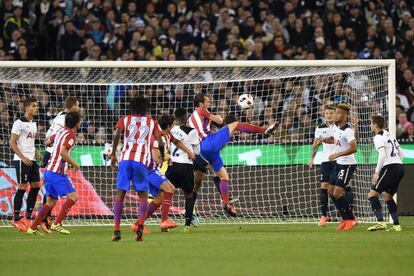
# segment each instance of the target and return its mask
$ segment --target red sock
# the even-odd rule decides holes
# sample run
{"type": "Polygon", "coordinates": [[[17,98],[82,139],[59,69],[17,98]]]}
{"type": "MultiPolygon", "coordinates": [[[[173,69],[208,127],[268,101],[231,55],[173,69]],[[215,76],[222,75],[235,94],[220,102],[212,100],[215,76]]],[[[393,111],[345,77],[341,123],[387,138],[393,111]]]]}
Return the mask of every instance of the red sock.
{"type": "MultiPolygon", "coordinates": [[[[155,204],[153,200],[148,206],[148,209],[146,219],[147,219],[161,206],[156,204],[155,204]]],[[[135,225],[139,225],[139,219],[137,219],[134,223],[135,225]]]]}
{"type": "Polygon", "coordinates": [[[239,122],[237,126],[237,130],[241,132],[248,133],[263,133],[265,132],[265,128],[261,127],[246,123],[239,122]]]}
{"type": "Polygon", "coordinates": [[[67,198],[67,199],[63,205],[62,206],[59,214],[57,218],[54,223],[55,224],[60,224],[64,218],[70,210],[71,208],[76,202],[69,198],[67,198]]]}
{"type": "Polygon", "coordinates": [[[162,204],[162,221],[164,221],[168,219],[168,214],[171,204],[173,196],[173,193],[170,193],[164,192],[164,198],[162,204]]]}
{"type": "Polygon", "coordinates": [[[47,215],[52,208],[51,208],[46,204],[43,205],[43,206],[38,212],[36,216],[34,221],[30,227],[32,230],[36,230],[38,226],[47,215]]]}

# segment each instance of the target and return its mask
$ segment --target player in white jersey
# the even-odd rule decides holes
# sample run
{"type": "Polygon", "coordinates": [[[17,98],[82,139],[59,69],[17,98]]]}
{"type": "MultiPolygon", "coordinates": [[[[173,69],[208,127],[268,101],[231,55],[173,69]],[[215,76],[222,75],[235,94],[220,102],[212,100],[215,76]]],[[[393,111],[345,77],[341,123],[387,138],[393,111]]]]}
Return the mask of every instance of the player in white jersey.
{"type": "Polygon", "coordinates": [[[371,231],[386,230],[387,226],[384,220],[382,212],[381,204],[378,197],[384,192],[384,198],[393,221],[393,226],[386,231],[402,231],[397,212],[397,206],[393,198],[394,194],[397,192],[399,184],[404,175],[403,154],[397,141],[394,136],[384,129],[385,123],[384,117],[377,115],[371,116],[371,130],[375,133],[374,140],[375,149],[378,151],[378,162],[372,180],[373,184],[369,193],[368,198],[378,222],[366,230],[371,231]]]}
{"type": "Polygon", "coordinates": [[[25,233],[30,226],[31,215],[35,205],[40,186],[40,178],[39,167],[36,163],[36,158],[40,160],[42,159],[39,153],[35,148],[35,142],[37,130],[37,124],[34,120],[34,118],[38,113],[38,109],[39,109],[37,100],[33,98],[29,98],[24,101],[25,115],[17,120],[13,123],[9,144],[14,153],[13,164],[16,170],[17,182],[17,191],[14,197],[14,216],[12,225],[25,233]],[[20,213],[24,195],[26,191],[26,186],[29,182],[30,186],[30,191],[27,198],[27,205],[25,217],[20,217],[20,213]]]}
{"type": "MultiPolygon", "coordinates": [[[[171,142],[171,158],[173,163],[168,169],[166,175],[176,188],[180,188],[183,190],[185,199],[185,226],[182,232],[189,232],[192,219],[194,204],[193,194],[194,184],[194,172],[193,161],[189,158],[188,154],[173,144],[171,142]]],[[[200,145],[197,129],[186,126],[187,115],[185,109],[180,108],[175,111],[176,124],[171,131],[171,133],[176,140],[180,141],[191,151],[195,154],[199,154],[199,143],[200,145]]]]}
{"type": "MultiPolygon", "coordinates": [[[[67,113],[78,112],[80,111],[79,102],[75,97],[70,97],[70,96],[65,99],[64,110],[58,113],[52,122],[46,134],[46,141],[54,135],[61,129],[65,127],[65,118],[67,113]]],[[[51,216],[50,212],[44,219],[44,221],[40,224],[44,232],[49,233],[49,229],[52,221],[51,216]]],[[[51,154],[53,150],[53,145],[46,148],[43,158],[43,167],[46,168],[48,164],[51,154]]],[[[47,199],[44,195],[43,201],[43,205],[46,204],[47,199]]]]}
{"type": "Polygon", "coordinates": [[[345,195],[345,188],[349,183],[356,168],[357,163],[354,154],[357,150],[357,146],[356,142],[355,133],[348,120],[350,108],[348,104],[342,103],[336,106],[336,116],[337,126],[334,132],[334,136],[335,152],[329,156],[329,160],[332,161],[336,160],[336,165],[329,181],[331,185],[329,188],[328,192],[331,196],[334,202],[336,207],[342,216],[342,220],[340,224],[337,228],[337,230],[352,230],[358,223],[353,213],[350,202],[347,199],[345,195]]]}
{"type": "Polygon", "coordinates": [[[320,201],[321,215],[320,220],[318,226],[326,226],[326,223],[331,220],[328,215],[328,198],[329,180],[336,162],[337,161],[329,161],[329,157],[335,150],[335,145],[323,142],[323,140],[334,136],[334,129],[336,128],[335,121],[335,107],[331,106],[326,106],[324,112],[325,122],[316,128],[315,133],[315,139],[312,146],[312,154],[308,164],[311,169],[314,164],[314,159],[318,151],[319,144],[322,144],[323,150],[321,154],[322,155],[321,160],[320,177],[321,181],[320,192],[320,201]]]}

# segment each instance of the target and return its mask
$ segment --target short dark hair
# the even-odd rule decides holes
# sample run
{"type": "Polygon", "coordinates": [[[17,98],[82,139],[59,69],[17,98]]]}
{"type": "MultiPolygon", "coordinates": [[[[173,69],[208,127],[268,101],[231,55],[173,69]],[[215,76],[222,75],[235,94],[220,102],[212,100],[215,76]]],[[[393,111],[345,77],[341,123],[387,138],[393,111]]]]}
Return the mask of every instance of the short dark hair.
{"type": "Polygon", "coordinates": [[[26,98],[24,101],[24,108],[25,108],[31,105],[31,104],[36,102],[36,103],[38,102],[37,99],[36,99],[32,97],[28,97],[30,98],[26,98]]]}
{"type": "Polygon", "coordinates": [[[77,101],[78,102],[77,98],[69,96],[65,100],[64,107],[65,109],[69,109],[76,105],[77,101]]]}
{"type": "Polygon", "coordinates": [[[163,114],[159,117],[158,122],[158,123],[162,130],[168,129],[166,128],[174,124],[174,117],[171,115],[167,114],[163,114]]]}
{"type": "Polygon", "coordinates": [[[335,111],[335,107],[331,105],[327,105],[326,107],[325,105],[325,110],[331,110],[335,111]]]}
{"type": "Polygon", "coordinates": [[[379,115],[372,115],[371,117],[372,123],[377,125],[380,129],[383,129],[385,126],[385,118],[383,116],[379,115]]]}
{"type": "Polygon", "coordinates": [[[237,120],[235,116],[231,114],[228,114],[224,119],[224,121],[223,119],[225,125],[227,125],[237,121],[237,120]]]}
{"type": "Polygon", "coordinates": [[[194,106],[195,108],[199,107],[199,105],[200,103],[204,103],[206,95],[201,93],[197,93],[194,98],[194,106]]]}
{"type": "Polygon", "coordinates": [[[344,103],[340,103],[335,107],[338,108],[348,113],[349,115],[350,107],[348,104],[344,103]]]}
{"type": "Polygon", "coordinates": [[[81,120],[81,116],[79,112],[70,112],[65,115],[65,127],[70,128],[74,128],[81,120]]]}
{"type": "Polygon", "coordinates": [[[133,98],[130,103],[130,110],[131,114],[134,114],[147,115],[149,110],[150,105],[148,99],[142,96],[138,96],[138,97],[133,98]]]}
{"type": "Polygon", "coordinates": [[[187,115],[187,111],[185,109],[181,108],[177,108],[174,113],[174,115],[177,121],[178,120],[182,120],[186,119],[187,115]]]}

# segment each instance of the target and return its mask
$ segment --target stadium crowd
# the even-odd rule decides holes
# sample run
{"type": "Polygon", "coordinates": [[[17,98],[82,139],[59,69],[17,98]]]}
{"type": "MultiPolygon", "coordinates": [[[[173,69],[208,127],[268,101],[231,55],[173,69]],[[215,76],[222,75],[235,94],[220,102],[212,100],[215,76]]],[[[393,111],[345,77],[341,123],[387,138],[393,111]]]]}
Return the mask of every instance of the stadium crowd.
{"type": "MultiPolygon", "coordinates": [[[[0,10],[0,24],[2,32],[0,42],[0,60],[200,60],[254,60],[371,59],[394,58],[397,63],[397,137],[414,143],[414,20],[413,1],[323,0],[316,1],[280,0],[249,0],[171,1],[155,0],[139,1],[117,0],[42,0],[38,1],[16,0],[4,0],[0,10]]],[[[94,91],[94,101],[81,101],[85,119],[79,140],[102,143],[108,140],[118,109],[125,105],[127,96],[143,94],[151,98],[154,115],[172,111],[171,101],[182,104],[191,112],[192,106],[191,99],[196,91],[211,93],[214,100],[212,110],[223,116],[229,112],[236,112],[244,120],[263,125],[274,119],[282,120],[279,138],[286,140],[307,139],[312,136],[314,125],[321,117],[320,107],[328,103],[336,103],[342,100],[340,91],[347,80],[340,77],[327,80],[316,77],[305,82],[288,81],[281,83],[276,80],[243,87],[255,87],[256,91],[235,89],[231,85],[205,86],[194,85],[184,86],[153,86],[149,87],[119,86],[113,89],[106,87],[94,91]],[[255,96],[255,108],[244,113],[237,109],[236,99],[241,92],[249,92],[255,96]]],[[[40,101],[40,130],[47,128],[50,121],[62,107],[65,87],[60,85],[26,86],[3,84],[0,88],[1,140],[5,141],[12,122],[22,111],[22,99],[30,93],[40,101]]],[[[86,92],[77,87],[69,90],[82,99],[86,92]]],[[[376,105],[384,104],[376,101],[379,95],[367,98],[375,103],[369,107],[372,113],[376,105]]]]}

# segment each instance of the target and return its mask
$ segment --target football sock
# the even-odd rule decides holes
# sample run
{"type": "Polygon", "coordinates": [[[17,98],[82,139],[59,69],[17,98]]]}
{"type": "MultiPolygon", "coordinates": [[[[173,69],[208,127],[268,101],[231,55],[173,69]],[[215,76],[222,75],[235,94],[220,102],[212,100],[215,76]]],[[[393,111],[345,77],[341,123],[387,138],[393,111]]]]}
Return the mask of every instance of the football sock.
{"type": "Polygon", "coordinates": [[[320,192],[320,197],[321,211],[321,215],[326,217],[327,216],[328,206],[328,193],[327,189],[322,189],[321,187],[320,192]]]}
{"type": "Polygon", "coordinates": [[[76,202],[69,198],[67,198],[65,202],[62,206],[58,216],[55,221],[54,224],[61,224],[62,221],[66,215],[67,215],[71,208],[76,202]]]}
{"type": "Polygon", "coordinates": [[[22,205],[23,199],[24,193],[25,195],[25,190],[21,189],[18,189],[14,198],[14,221],[16,221],[20,220],[20,212],[22,205]]]}
{"type": "Polygon", "coordinates": [[[345,188],[345,197],[351,208],[352,211],[353,209],[354,197],[352,188],[349,186],[345,188]]]}
{"type": "Polygon", "coordinates": [[[147,214],[148,207],[148,203],[147,198],[141,198],[140,196],[139,201],[138,215],[139,215],[138,225],[143,225],[145,221],[147,214]]]}
{"type": "Polygon", "coordinates": [[[372,210],[377,219],[377,221],[384,221],[382,210],[382,207],[380,202],[378,198],[378,197],[373,196],[375,197],[368,198],[371,204],[372,210]]]}
{"type": "Polygon", "coordinates": [[[193,197],[194,205],[196,201],[198,196],[198,193],[194,192],[193,193],[193,197]]]}
{"type": "Polygon", "coordinates": [[[171,204],[173,196],[173,193],[165,192],[164,191],[164,196],[162,204],[162,215],[161,220],[164,221],[168,219],[168,214],[171,204]]]}
{"type": "Polygon", "coordinates": [[[124,205],[124,201],[122,198],[116,197],[113,209],[114,215],[114,224],[115,222],[114,229],[115,231],[119,231],[120,229],[121,218],[124,205]]]}
{"type": "Polygon", "coordinates": [[[193,209],[194,205],[194,202],[192,197],[187,197],[189,198],[185,198],[185,224],[186,226],[190,226],[191,225],[193,209]]]}
{"type": "Polygon", "coordinates": [[[213,181],[216,187],[220,194],[220,177],[216,176],[214,176],[213,179],[213,181]]]}
{"type": "Polygon", "coordinates": [[[149,203],[147,213],[146,219],[147,218],[151,217],[154,212],[161,206],[156,204],[155,205],[154,201],[153,201],[149,203]]]}
{"type": "Polygon", "coordinates": [[[33,230],[36,230],[38,226],[42,221],[44,217],[46,217],[48,213],[52,210],[46,203],[38,212],[36,217],[30,228],[33,230]]]}
{"type": "Polygon", "coordinates": [[[399,225],[399,218],[397,212],[397,206],[394,200],[392,198],[390,201],[386,201],[386,203],[388,207],[389,212],[392,218],[394,226],[395,225],[399,225]]]}
{"type": "MultiPolygon", "coordinates": [[[[53,211],[50,210],[47,215],[47,216],[46,215],[43,219],[43,222],[47,223],[47,217],[52,217],[51,216],[51,212],[53,211]]],[[[45,194],[43,197],[43,204],[44,206],[47,202],[47,197],[45,194]]]]}
{"type": "Polygon", "coordinates": [[[229,202],[229,189],[228,180],[221,179],[220,182],[220,189],[223,201],[226,206],[229,202]]]}
{"type": "Polygon", "coordinates": [[[263,133],[265,132],[265,128],[261,127],[246,123],[239,122],[237,125],[236,129],[241,132],[248,133],[263,133]]]}
{"type": "Polygon", "coordinates": [[[346,219],[350,219],[351,220],[355,219],[354,214],[353,216],[352,210],[350,205],[347,201],[344,195],[342,196],[336,201],[338,201],[340,206],[344,209],[346,217],[346,219]]]}
{"type": "Polygon", "coordinates": [[[41,188],[30,188],[30,190],[27,199],[27,205],[26,214],[26,218],[31,219],[31,217],[36,201],[38,193],[40,189],[41,188]]]}

